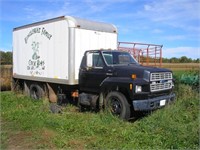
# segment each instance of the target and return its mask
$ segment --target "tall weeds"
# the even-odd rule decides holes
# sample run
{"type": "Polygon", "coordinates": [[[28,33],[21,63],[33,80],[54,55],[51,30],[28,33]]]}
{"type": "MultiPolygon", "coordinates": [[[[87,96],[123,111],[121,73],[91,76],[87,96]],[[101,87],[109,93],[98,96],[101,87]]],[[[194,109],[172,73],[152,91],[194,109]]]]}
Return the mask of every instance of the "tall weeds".
{"type": "Polygon", "coordinates": [[[12,69],[11,65],[4,65],[0,67],[1,76],[0,77],[1,77],[0,80],[1,91],[7,91],[11,89],[11,83],[12,73],[12,69]]]}

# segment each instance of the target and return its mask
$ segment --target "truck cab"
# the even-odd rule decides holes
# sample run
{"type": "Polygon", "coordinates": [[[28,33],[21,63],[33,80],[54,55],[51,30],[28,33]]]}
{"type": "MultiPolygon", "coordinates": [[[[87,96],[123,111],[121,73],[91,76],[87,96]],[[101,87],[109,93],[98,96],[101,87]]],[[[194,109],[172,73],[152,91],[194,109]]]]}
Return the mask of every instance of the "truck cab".
{"type": "Polygon", "coordinates": [[[151,67],[146,67],[139,64],[128,52],[116,50],[91,50],[85,52],[84,56],[81,63],[79,73],[79,103],[81,107],[87,106],[91,106],[100,109],[104,108],[110,110],[112,114],[117,116],[122,119],[127,120],[131,117],[131,113],[137,111],[149,111],[153,110],[158,109],[165,106],[169,102],[174,100],[175,96],[173,92],[174,82],[171,70],[161,68],[151,67]]]}

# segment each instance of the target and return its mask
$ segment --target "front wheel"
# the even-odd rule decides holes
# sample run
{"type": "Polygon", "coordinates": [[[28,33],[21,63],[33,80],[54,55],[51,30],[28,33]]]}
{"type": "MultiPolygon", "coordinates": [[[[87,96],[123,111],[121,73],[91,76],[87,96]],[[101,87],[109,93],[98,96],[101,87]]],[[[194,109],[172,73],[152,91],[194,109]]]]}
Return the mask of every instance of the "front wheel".
{"type": "Polygon", "coordinates": [[[31,84],[30,89],[30,96],[31,98],[36,100],[40,99],[44,97],[44,91],[42,87],[38,84],[34,83],[35,84],[31,84]]]}
{"type": "Polygon", "coordinates": [[[130,106],[126,98],[122,93],[118,92],[111,92],[107,95],[106,100],[106,110],[108,110],[110,112],[114,115],[119,117],[120,119],[127,120],[130,118],[130,106]]]}

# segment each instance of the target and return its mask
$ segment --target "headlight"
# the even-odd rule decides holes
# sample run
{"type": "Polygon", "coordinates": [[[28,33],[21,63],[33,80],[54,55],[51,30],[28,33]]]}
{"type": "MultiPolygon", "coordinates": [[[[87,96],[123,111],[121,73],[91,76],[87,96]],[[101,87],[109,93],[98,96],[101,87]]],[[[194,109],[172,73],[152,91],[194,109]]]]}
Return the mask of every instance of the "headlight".
{"type": "Polygon", "coordinates": [[[150,72],[146,70],[145,70],[143,74],[143,79],[147,81],[149,81],[150,77],[150,72]]]}
{"type": "Polygon", "coordinates": [[[142,92],[142,86],[136,85],[135,89],[135,93],[137,93],[142,92]]]}

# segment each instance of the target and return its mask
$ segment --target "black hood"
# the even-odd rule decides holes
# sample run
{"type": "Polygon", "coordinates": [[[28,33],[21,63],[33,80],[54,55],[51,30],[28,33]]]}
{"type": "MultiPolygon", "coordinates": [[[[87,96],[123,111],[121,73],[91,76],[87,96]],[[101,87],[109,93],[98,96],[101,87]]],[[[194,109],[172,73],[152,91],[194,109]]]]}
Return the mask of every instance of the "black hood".
{"type": "Polygon", "coordinates": [[[117,76],[124,77],[131,76],[131,74],[135,74],[138,76],[136,77],[143,78],[144,71],[149,71],[150,73],[157,72],[171,72],[171,70],[162,68],[152,67],[139,65],[133,64],[129,64],[131,65],[123,66],[115,66],[113,67],[114,71],[115,72],[117,76]]]}

